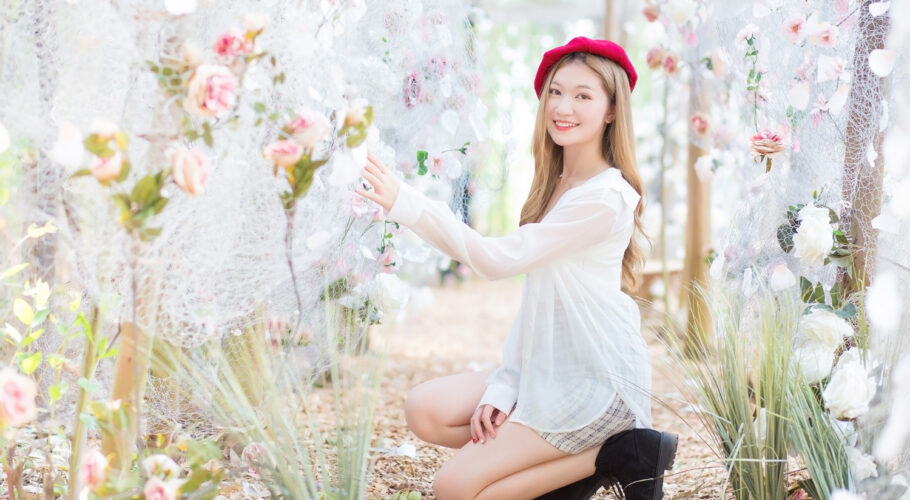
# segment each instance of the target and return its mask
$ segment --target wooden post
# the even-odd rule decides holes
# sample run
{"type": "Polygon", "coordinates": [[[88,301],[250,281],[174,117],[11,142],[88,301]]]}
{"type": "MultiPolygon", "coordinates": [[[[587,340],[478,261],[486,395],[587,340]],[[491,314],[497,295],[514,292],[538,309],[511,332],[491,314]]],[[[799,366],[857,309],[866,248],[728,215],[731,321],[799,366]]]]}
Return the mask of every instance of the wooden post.
{"type": "Polygon", "coordinates": [[[879,16],[872,16],[868,9],[873,0],[863,0],[858,8],[857,41],[853,59],[854,77],[847,104],[845,155],[843,171],[842,196],[845,203],[840,216],[843,228],[853,254],[853,277],[849,276],[843,269],[839,269],[838,280],[845,296],[869,285],[874,274],[877,230],[872,227],[872,219],[880,214],[882,201],[883,165],[882,144],[885,132],[877,130],[883,111],[882,103],[887,95],[886,81],[872,72],[868,63],[868,56],[872,50],[884,48],[890,26],[890,10],[879,16]],[[867,153],[871,138],[871,145],[878,154],[872,166],[869,165],[867,153]]]}
{"type": "MultiPolygon", "coordinates": [[[[686,326],[686,349],[690,354],[700,352],[711,333],[711,324],[710,313],[703,292],[707,290],[708,283],[708,266],[705,259],[710,242],[710,184],[700,180],[695,170],[695,164],[699,157],[707,153],[690,141],[688,152],[687,179],[687,214],[685,238],[685,256],[682,279],[682,290],[687,317],[686,326]]],[[[695,110],[696,99],[693,93],[690,109],[695,110]]]]}
{"type": "Polygon", "coordinates": [[[153,337],[145,333],[133,323],[122,323],[119,338],[119,352],[115,372],[111,397],[112,401],[119,400],[127,407],[128,423],[125,428],[116,428],[112,435],[104,435],[102,441],[102,451],[106,456],[115,455],[111,465],[123,472],[128,471],[131,465],[131,456],[139,436],[139,412],[142,406],[148,371],[153,337]]]}

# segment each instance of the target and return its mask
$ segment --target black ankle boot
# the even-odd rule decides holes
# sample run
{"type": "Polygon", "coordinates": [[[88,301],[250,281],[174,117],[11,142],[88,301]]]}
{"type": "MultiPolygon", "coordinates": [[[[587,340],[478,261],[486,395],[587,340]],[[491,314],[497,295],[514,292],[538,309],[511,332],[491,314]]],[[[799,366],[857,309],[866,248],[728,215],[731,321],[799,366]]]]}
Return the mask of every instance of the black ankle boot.
{"type": "Polygon", "coordinates": [[[675,457],[678,435],[660,432],[650,429],[634,429],[614,435],[602,445],[595,462],[596,471],[594,475],[545,494],[535,500],[589,500],[600,487],[613,488],[617,495],[630,500],[662,500],[663,472],[671,467],[675,457]],[[623,495],[619,495],[617,486],[621,486],[623,495]]]}
{"type": "Polygon", "coordinates": [[[607,440],[601,448],[595,461],[596,470],[602,474],[609,473],[622,487],[626,500],[661,500],[663,496],[663,473],[671,468],[676,454],[678,435],[649,429],[634,429],[613,436],[607,440]]]}

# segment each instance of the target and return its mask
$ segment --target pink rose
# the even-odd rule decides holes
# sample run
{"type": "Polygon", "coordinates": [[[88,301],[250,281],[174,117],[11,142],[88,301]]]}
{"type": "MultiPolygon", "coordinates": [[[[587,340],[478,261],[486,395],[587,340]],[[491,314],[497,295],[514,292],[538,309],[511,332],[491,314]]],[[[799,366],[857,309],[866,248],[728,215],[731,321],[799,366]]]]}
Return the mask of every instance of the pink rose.
{"type": "Polygon", "coordinates": [[[652,4],[648,4],[642,11],[642,13],[646,18],[649,22],[653,22],[657,20],[660,13],[660,9],[656,6],[652,4]]]}
{"type": "Polygon", "coordinates": [[[274,460],[268,449],[260,443],[253,442],[245,446],[241,454],[241,458],[248,466],[252,470],[258,473],[261,472],[264,467],[270,467],[274,466],[274,460]]]}
{"type": "Polygon", "coordinates": [[[387,273],[394,273],[397,269],[397,265],[398,255],[394,248],[390,245],[386,245],[386,249],[379,257],[379,261],[382,267],[380,271],[387,273]]]}
{"type": "Polygon", "coordinates": [[[786,20],[783,25],[783,36],[791,43],[799,43],[804,38],[805,32],[805,19],[799,15],[786,20]]]}
{"type": "Polygon", "coordinates": [[[370,207],[367,202],[365,198],[364,198],[358,194],[354,193],[351,198],[351,210],[355,217],[360,217],[370,212],[370,207]]]}
{"type": "Polygon", "coordinates": [[[96,449],[91,449],[82,459],[80,467],[79,480],[82,485],[90,489],[95,489],[103,483],[106,477],[106,472],[108,465],[108,460],[101,452],[96,449]]]}
{"type": "Polygon", "coordinates": [[[690,117],[690,122],[695,133],[699,136],[704,137],[709,133],[710,129],[710,123],[708,119],[704,114],[700,113],[696,113],[690,117]]]}
{"type": "Polygon", "coordinates": [[[774,158],[784,151],[785,147],[782,137],[778,133],[773,132],[766,128],[754,135],[750,139],[750,148],[754,154],[758,156],[774,158]]]}
{"type": "Polygon", "coordinates": [[[654,47],[647,52],[646,57],[646,62],[649,68],[656,69],[660,67],[663,63],[664,55],[664,51],[659,47],[654,47]]]}
{"type": "Polygon", "coordinates": [[[266,146],[263,153],[266,158],[278,165],[284,167],[290,167],[297,163],[303,155],[303,148],[300,144],[293,140],[278,140],[266,146]]]}
{"type": "Polygon", "coordinates": [[[37,389],[33,379],[20,375],[14,368],[6,367],[0,373],[0,424],[12,426],[18,426],[26,423],[34,419],[37,413],[35,401],[37,394],[37,389]]]}
{"type": "Polygon", "coordinates": [[[181,147],[179,148],[171,148],[165,153],[171,165],[173,178],[176,184],[185,192],[192,196],[196,196],[203,193],[209,172],[210,168],[206,157],[202,151],[196,148],[189,150],[181,147]]]}
{"type": "Polygon", "coordinates": [[[179,483],[174,480],[163,480],[157,477],[151,477],[147,482],[143,490],[145,500],[176,500],[179,487],[179,483]]]}
{"type": "Polygon", "coordinates": [[[664,69],[668,74],[672,74],[676,73],[678,69],[679,57],[676,53],[669,52],[665,56],[662,64],[664,69]]]}
{"type": "Polygon", "coordinates": [[[825,47],[832,47],[836,44],[839,32],[839,29],[835,26],[826,22],[822,22],[810,33],[809,38],[810,42],[818,46],[825,47]]]}
{"type": "Polygon", "coordinates": [[[447,161],[441,156],[433,155],[427,160],[427,164],[429,172],[434,175],[439,176],[443,175],[447,171],[449,166],[447,161]]]}
{"type": "Polygon", "coordinates": [[[312,149],[317,144],[326,138],[329,132],[330,126],[328,119],[321,113],[307,108],[304,108],[297,112],[296,117],[287,125],[288,131],[299,144],[308,149],[312,149]]]}
{"type": "Polygon", "coordinates": [[[234,28],[220,35],[216,40],[213,47],[217,54],[224,57],[234,57],[247,55],[253,52],[253,45],[252,41],[246,39],[245,35],[240,29],[234,28]]]}
{"type": "Polygon", "coordinates": [[[232,109],[236,102],[236,91],[238,83],[236,76],[226,67],[218,65],[200,65],[196,69],[188,85],[187,97],[184,101],[183,106],[186,111],[194,115],[205,118],[216,117],[222,117],[232,109]]]}
{"type": "Polygon", "coordinates": [[[90,169],[93,176],[100,181],[109,181],[116,178],[120,175],[122,168],[124,159],[120,151],[115,151],[114,155],[107,157],[94,157],[90,169]]]}
{"type": "Polygon", "coordinates": [[[422,75],[419,71],[414,71],[406,77],[403,90],[405,104],[409,108],[411,108],[419,103],[420,97],[421,99],[424,79],[422,75]]]}

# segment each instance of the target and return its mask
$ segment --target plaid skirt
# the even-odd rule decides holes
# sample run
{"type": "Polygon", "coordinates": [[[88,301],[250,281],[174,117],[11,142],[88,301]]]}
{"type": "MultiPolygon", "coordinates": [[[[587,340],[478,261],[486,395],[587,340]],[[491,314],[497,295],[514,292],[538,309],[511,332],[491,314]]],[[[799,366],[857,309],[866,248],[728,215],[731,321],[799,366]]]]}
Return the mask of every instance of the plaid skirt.
{"type": "Polygon", "coordinates": [[[536,431],[543,439],[563,452],[570,454],[576,454],[593,447],[602,445],[608,438],[623,431],[634,428],[635,416],[618,395],[600,418],[581,428],[573,431],[551,433],[536,431]]]}

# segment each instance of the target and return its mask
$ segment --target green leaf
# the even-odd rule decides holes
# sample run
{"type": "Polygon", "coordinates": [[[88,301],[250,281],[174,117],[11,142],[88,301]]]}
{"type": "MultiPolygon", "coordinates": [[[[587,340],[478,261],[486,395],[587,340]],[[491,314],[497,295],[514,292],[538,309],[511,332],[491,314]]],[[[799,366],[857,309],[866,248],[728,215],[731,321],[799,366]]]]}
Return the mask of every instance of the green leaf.
{"type": "Polygon", "coordinates": [[[780,248],[786,253],[790,253],[794,247],[793,238],[795,231],[791,225],[786,223],[780,225],[777,229],[777,238],[780,248]]]}
{"type": "Polygon", "coordinates": [[[141,207],[146,205],[159,197],[160,187],[158,180],[155,175],[150,174],[140,179],[134,187],[130,195],[130,199],[136,203],[141,207]]]}
{"type": "Polygon", "coordinates": [[[101,360],[109,358],[116,356],[119,352],[117,348],[109,348],[109,349],[101,354],[98,359],[101,360]]]}
{"type": "Polygon", "coordinates": [[[857,310],[854,304],[850,303],[846,303],[843,308],[836,311],[837,315],[845,319],[851,318],[857,314],[857,310]]]}
{"type": "Polygon", "coordinates": [[[203,140],[208,147],[213,147],[213,141],[212,130],[211,126],[207,121],[203,125],[203,140]]]}
{"type": "Polygon", "coordinates": [[[30,333],[22,342],[21,345],[22,349],[26,347],[36,340],[42,336],[46,329],[42,328],[30,333]]]}
{"type": "Polygon", "coordinates": [[[52,234],[57,232],[57,227],[53,223],[53,221],[49,220],[42,227],[38,227],[37,225],[33,223],[28,226],[27,232],[27,236],[30,238],[36,239],[47,234],[52,234]]]}
{"type": "Polygon", "coordinates": [[[50,399],[50,403],[52,404],[61,398],[68,388],[67,384],[64,382],[60,382],[59,384],[51,385],[48,389],[50,399]]]}
{"type": "Polygon", "coordinates": [[[20,332],[12,324],[6,323],[3,330],[3,334],[11,339],[15,345],[19,345],[22,341],[22,337],[20,332]]]}
{"type": "Polygon", "coordinates": [[[130,163],[127,161],[123,161],[120,173],[116,179],[117,182],[123,182],[127,179],[131,169],[130,163]]]}
{"type": "Polygon", "coordinates": [[[0,281],[4,280],[17,274],[26,268],[31,264],[27,263],[23,263],[18,265],[11,267],[0,273],[0,281]]]}
{"type": "Polygon", "coordinates": [[[346,278],[339,278],[327,287],[320,295],[320,300],[324,301],[328,299],[333,300],[337,300],[347,292],[349,288],[348,282],[346,278]]]}
{"type": "Polygon", "coordinates": [[[34,312],[31,306],[27,302],[20,298],[15,298],[13,306],[13,310],[14,314],[20,322],[27,326],[31,325],[34,320],[34,312]]]}
{"type": "Polygon", "coordinates": [[[40,352],[36,352],[28,356],[23,358],[19,361],[19,365],[21,370],[24,374],[28,375],[34,372],[40,365],[43,359],[43,354],[40,352]]]}
{"type": "Polygon", "coordinates": [[[810,300],[813,290],[813,286],[811,281],[801,275],[800,280],[800,292],[801,300],[806,303],[810,302],[810,300]]]}
{"type": "Polygon", "coordinates": [[[195,492],[202,484],[211,479],[212,475],[207,469],[201,468],[197,468],[191,472],[184,482],[180,485],[180,493],[186,493],[195,492]]]}
{"type": "Polygon", "coordinates": [[[213,459],[221,459],[221,450],[213,443],[209,441],[200,441],[192,440],[187,442],[187,460],[192,466],[194,465],[201,466],[213,459]]]}
{"type": "Polygon", "coordinates": [[[834,309],[840,309],[842,302],[842,294],[841,289],[839,283],[835,283],[830,290],[831,304],[834,309]]]}
{"type": "Polygon", "coordinates": [[[361,144],[366,140],[367,136],[366,129],[353,133],[349,135],[346,141],[346,145],[350,148],[355,148],[361,144]]]}
{"type": "Polygon", "coordinates": [[[815,288],[814,292],[814,296],[813,298],[816,303],[823,304],[825,301],[825,295],[823,287],[821,283],[818,283],[815,288]]]}
{"type": "Polygon", "coordinates": [[[141,241],[147,242],[152,240],[160,234],[162,230],[162,228],[145,227],[141,229],[139,233],[141,241]]]}
{"type": "Polygon", "coordinates": [[[829,208],[828,207],[829,215],[829,219],[831,223],[835,223],[839,222],[839,218],[835,211],[833,209],[829,208]]]}
{"type": "Polygon", "coordinates": [[[67,360],[64,356],[57,353],[49,353],[46,358],[47,363],[52,367],[56,368],[63,364],[67,360]]]}
{"type": "Polygon", "coordinates": [[[107,140],[103,139],[98,134],[91,134],[82,142],[88,151],[97,156],[104,157],[112,156],[114,152],[109,148],[107,140]]]}
{"type": "Polygon", "coordinates": [[[80,169],[73,173],[69,178],[73,178],[85,176],[91,176],[93,172],[89,169],[80,169]]]}
{"type": "Polygon", "coordinates": [[[426,161],[428,158],[428,151],[418,150],[417,153],[418,171],[418,175],[424,175],[428,172],[428,168],[426,165],[426,161]]]}
{"type": "Polygon", "coordinates": [[[255,104],[254,102],[254,110],[258,113],[263,113],[266,111],[266,107],[264,103],[260,102],[256,102],[255,104]]]}
{"type": "Polygon", "coordinates": [[[100,386],[95,382],[84,377],[80,377],[78,380],[78,385],[88,393],[93,393],[100,389],[100,386]]]}

